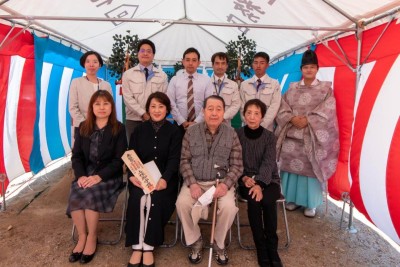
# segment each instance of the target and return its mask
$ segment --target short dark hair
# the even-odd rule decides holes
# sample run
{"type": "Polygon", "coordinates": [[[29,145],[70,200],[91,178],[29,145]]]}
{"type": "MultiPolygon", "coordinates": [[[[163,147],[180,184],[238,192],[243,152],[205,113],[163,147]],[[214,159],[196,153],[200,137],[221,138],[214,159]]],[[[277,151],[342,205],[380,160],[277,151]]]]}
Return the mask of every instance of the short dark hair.
{"type": "Polygon", "coordinates": [[[253,60],[256,58],[260,57],[265,59],[268,64],[270,59],[270,58],[268,54],[264,52],[258,52],[254,55],[253,60]]]}
{"type": "Polygon", "coordinates": [[[212,63],[213,64],[214,64],[216,57],[217,57],[223,60],[225,59],[228,65],[229,61],[229,59],[227,53],[223,52],[218,52],[213,54],[211,59],[212,63]]]}
{"type": "Polygon", "coordinates": [[[143,39],[139,41],[137,48],[137,52],[139,52],[139,49],[140,51],[142,45],[146,44],[150,46],[152,49],[153,54],[157,53],[156,52],[155,44],[150,40],[148,39],[143,39]]]}
{"type": "Polygon", "coordinates": [[[213,99],[221,101],[223,103],[224,111],[225,109],[225,102],[223,98],[221,96],[217,95],[211,95],[206,98],[205,99],[203,103],[203,109],[205,109],[207,105],[207,103],[209,99],[213,99]]]}
{"type": "Polygon", "coordinates": [[[85,64],[86,60],[89,55],[95,55],[100,65],[101,68],[103,66],[103,62],[102,58],[98,52],[92,51],[88,51],[82,55],[80,59],[80,65],[84,68],[85,68],[85,64]]]}
{"type": "Polygon", "coordinates": [[[267,109],[267,108],[265,103],[258,99],[251,99],[245,103],[243,112],[243,116],[245,116],[245,114],[249,106],[253,105],[259,108],[260,108],[262,117],[263,119],[266,113],[267,109]]]}
{"type": "Polygon", "coordinates": [[[198,60],[200,60],[200,54],[196,48],[192,47],[191,47],[187,49],[186,49],[184,53],[183,54],[183,58],[181,59],[184,59],[186,54],[192,53],[196,53],[198,57],[198,60]]]}
{"type": "Polygon", "coordinates": [[[149,109],[150,105],[152,99],[155,99],[162,104],[166,106],[167,112],[166,116],[167,115],[169,115],[171,111],[171,104],[170,100],[166,94],[162,92],[157,91],[149,95],[145,107],[147,113],[149,113],[149,109]]]}

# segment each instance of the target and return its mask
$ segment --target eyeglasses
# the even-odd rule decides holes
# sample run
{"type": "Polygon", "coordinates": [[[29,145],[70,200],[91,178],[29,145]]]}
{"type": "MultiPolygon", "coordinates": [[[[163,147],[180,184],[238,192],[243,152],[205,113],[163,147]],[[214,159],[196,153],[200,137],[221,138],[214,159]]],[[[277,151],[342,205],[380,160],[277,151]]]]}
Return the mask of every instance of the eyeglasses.
{"type": "Polygon", "coordinates": [[[149,54],[153,54],[153,51],[150,49],[140,49],[139,52],[140,53],[144,54],[145,53],[149,54]]]}

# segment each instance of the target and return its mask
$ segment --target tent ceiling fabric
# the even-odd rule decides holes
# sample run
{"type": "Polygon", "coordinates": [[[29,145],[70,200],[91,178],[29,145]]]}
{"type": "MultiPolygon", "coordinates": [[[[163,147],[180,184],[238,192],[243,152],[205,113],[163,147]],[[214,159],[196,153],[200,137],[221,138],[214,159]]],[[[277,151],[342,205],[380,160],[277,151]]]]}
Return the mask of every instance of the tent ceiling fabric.
{"type": "MultiPolygon", "coordinates": [[[[167,22],[173,20],[185,20],[199,22],[226,23],[235,23],[257,25],[324,27],[354,27],[353,22],[348,18],[331,7],[336,6],[351,17],[357,20],[361,18],[369,18],[400,5],[400,0],[301,0],[204,0],[200,1],[186,0],[133,1],[123,0],[43,0],[39,1],[21,0],[3,1],[0,7],[0,15],[21,15],[31,17],[40,16],[61,17],[65,18],[74,17],[141,19],[152,19],[167,22]]],[[[78,21],[68,20],[34,20],[29,20],[36,28],[40,28],[36,23],[70,38],[106,56],[110,55],[113,42],[112,35],[117,34],[125,35],[127,30],[141,38],[149,38],[156,42],[157,51],[155,61],[162,64],[172,64],[181,58],[183,51],[190,46],[198,48],[204,61],[209,61],[212,54],[217,51],[225,49],[225,44],[232,40],[236,40],[238,35],[245,31],[247,37],[256,41],[259,50],[267,52],[271,58],[301,44],[314,41],[313,30],[294,30],[247,28],[212,26],[174,25],[157,22],[78,21]]],[[[318,35],[325,35],[328,31],[318,31],[318,35]]],[[[21,23],[26,24],[28,20],[14,20],[21,23]]]]}

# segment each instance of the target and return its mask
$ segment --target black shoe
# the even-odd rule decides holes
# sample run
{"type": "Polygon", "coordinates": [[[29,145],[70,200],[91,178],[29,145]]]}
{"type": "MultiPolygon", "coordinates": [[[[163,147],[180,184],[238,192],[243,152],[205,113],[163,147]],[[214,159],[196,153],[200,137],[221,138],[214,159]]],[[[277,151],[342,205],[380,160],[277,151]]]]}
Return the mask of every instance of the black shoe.
{"type": "Polygon", "coordinates": [[[260,260],[262,261],[258,261],[260,267],[272,267],[271,262],[268,260],[260,260]]]}
{"type": "Polygon", "coordinates": [[[142,267],[141,263],[137,263],[133,264],[128,262],[128,263],[127,267],[142,267]]]}
{"type": "Polygon", "coordinates": [[[188,256],[189,260],[192,264],[196,264],[200,263],[202,259],[202,255],[203,245],[202,237],[200,235],[200,237],[196,242],[191,245],[191,251],[188,256]]]}
{"type": "Polygon", "coordinates": [[[227,265],[229,259],[227,255],[225,254],[223,255],[216,253],[216,258],[217,264],[222,265],[227,265]]]}
{"type": "Polygon", "coordinates": [[[189,254],[188,256],[190,263],[195,264],[196,264],[200,263],[202,259],[202,255],[201,251],[196,252],[192,250],[189,254]],[[193,258],[193,255],[197,257],[195,258],[193,258]]]}
{"type": "Polygon", "coordinates": [[[80,261],[81,264],[85,264],[91,262],[94,257],[96,252],[96,250],[93,254],[89,255],[82,254],[80,261]]]}
{"type": "Polygon", "coordinates": [[[214,240],[213,248],[215,253],[215,257],[217,262],[217,264],[222,265],[227,265],[229,259],[225,248],[222,249],[218,247],[218,246],[214,240]]]}
{"type": "Polygon", "coordinates": [[[272,267],[283,267],[283,265],[281,261],[273,261],[271,264],[272,267]]]}
{"type": "Polygon", "coordinates": [[[72,252],[69,257],[69,262],[71,262],[72,263],[80,260],[82,256],[82,252],[72,252]]]}

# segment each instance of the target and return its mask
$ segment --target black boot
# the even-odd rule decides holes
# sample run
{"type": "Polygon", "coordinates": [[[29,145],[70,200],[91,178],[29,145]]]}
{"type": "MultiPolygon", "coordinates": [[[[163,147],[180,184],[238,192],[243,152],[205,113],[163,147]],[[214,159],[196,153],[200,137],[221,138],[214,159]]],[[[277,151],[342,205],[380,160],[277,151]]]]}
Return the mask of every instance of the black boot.
{"type": "Polygon", "coordinates": [[[268,267],[272,266],[266,249],[264,248],[257,248],[257,255],[258,263],[260,267],[268,267]]]}
{"type": "Polygon", "coordinates": [[[270,266],[275,267],[283,267],[281,260],[277,251],[277,249],[272,249],[274,250],[268,250],[268,254],[270,263],[270,266]]]}

